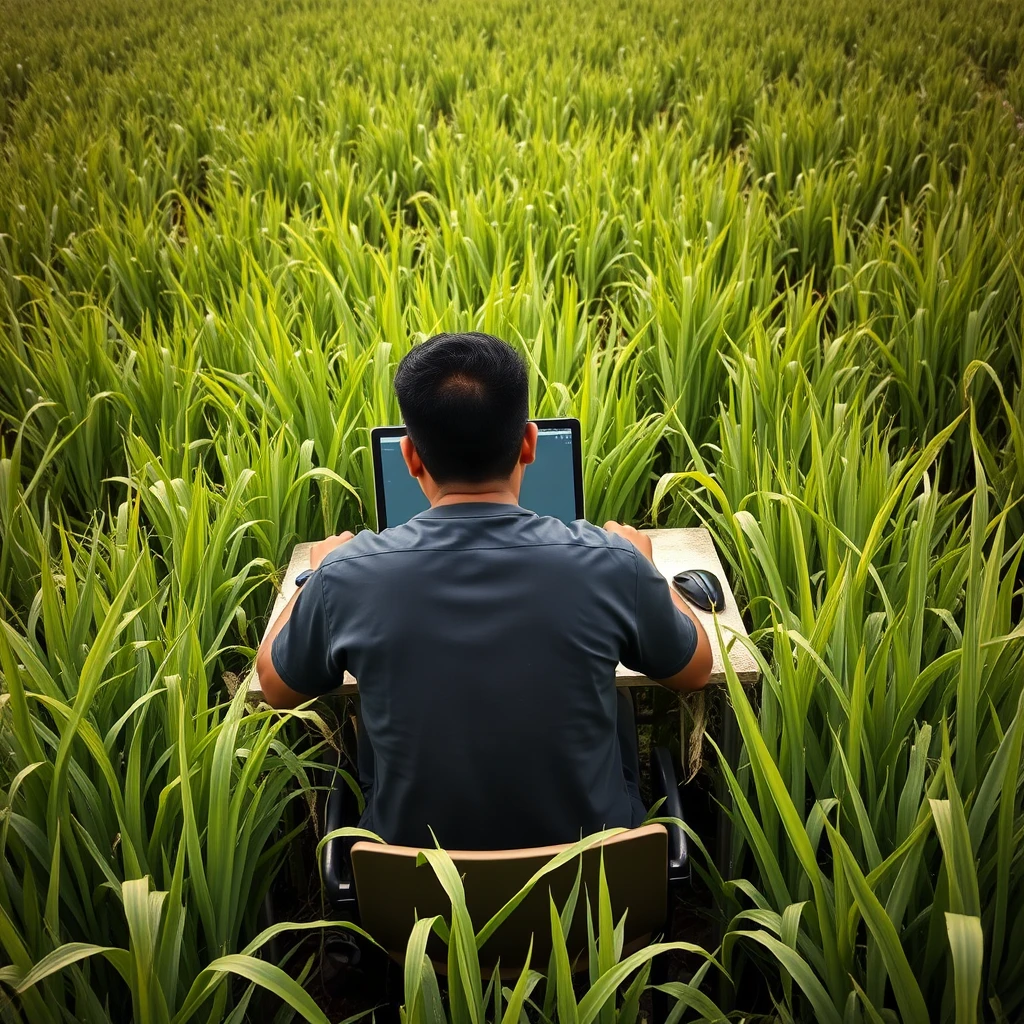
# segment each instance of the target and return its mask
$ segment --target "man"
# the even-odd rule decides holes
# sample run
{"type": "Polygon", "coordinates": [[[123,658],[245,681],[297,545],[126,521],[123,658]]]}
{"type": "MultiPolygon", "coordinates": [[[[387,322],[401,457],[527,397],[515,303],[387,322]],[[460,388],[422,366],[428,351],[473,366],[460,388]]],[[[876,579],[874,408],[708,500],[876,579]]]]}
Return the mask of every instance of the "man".
{"type": "Polygon", "coordinates": [[[675,690],[703,688],[711,671],[711,651],[704,629],[654,566],[650,540],[631,527],[609,522],[602,530],[582,520],[568,526],[517,505],[524,470],[535,458],[537,426],[528,421],[528,380],[523,360],[507,343],[483,334],[441,334],[412,349],[398,366],[394,387],[408,432],[401,447],[407,467],[430,501],[430,508],[397,528],[332,537],[312,548],[313,574],[291,600],[258,650],[257,669],[264,696],[273,707],[291,707],[338,687],[346,667],[358,679],[361,704],[360,776],[368,797],[362,824],[395,844],[433,846],[430,829],[448,849],[500,849],[570,842],[604,827],[640,825],[645,813],[637,786],[637,753],[631,700],[616,692],[614,670],[619,661],[675,690]]]}

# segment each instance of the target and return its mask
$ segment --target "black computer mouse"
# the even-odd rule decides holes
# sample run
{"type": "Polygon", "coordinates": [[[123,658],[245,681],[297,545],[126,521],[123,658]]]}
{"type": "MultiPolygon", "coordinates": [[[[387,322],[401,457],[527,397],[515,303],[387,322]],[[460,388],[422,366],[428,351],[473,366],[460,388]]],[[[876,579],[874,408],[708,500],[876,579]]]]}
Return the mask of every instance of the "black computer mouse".
{"type": "Polygon", "coordinates": [[[723,611],[725,604],[724,591],[718,578],[712,572],[702,569],[680,571],[673,578],[673,583],[683,596],[699,608],[706,611],[723,611]]]}

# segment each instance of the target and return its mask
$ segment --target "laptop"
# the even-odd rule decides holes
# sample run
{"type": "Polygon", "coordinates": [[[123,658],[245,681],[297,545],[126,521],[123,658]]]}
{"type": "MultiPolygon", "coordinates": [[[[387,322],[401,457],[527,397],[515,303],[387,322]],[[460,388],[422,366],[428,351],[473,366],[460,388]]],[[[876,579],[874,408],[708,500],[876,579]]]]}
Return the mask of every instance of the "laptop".
{"type": "MultiPolygon", "coordinates": [[[[535,462],[525,468],[519,504],[541,515],[555,517],[567,523],[584,517],[580,423],[576,418],[537,419],[538,438],[535,462]]],[[[417,480],[410,475],[401,454],[400,443],[406,432],[405,426],[375,427],[371,431],[371,448],[374,474],[377,528],[378,532],[405,522],[430,507],[417,480]]]]}

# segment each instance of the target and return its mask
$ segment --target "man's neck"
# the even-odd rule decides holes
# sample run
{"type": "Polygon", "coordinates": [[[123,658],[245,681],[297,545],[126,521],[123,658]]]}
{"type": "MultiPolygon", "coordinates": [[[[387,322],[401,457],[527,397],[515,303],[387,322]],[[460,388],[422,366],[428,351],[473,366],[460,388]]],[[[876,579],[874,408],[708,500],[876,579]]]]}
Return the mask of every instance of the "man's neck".
{"type": "Polygon", "coordinates": [[[518,494],[514,493],[510,486],[496,485],[480,485],[486,489],[476,490],[467,490],[465,485],[452,485],[450,489],[441,487],[431,503],[431,507],[463,503],[493,503],[518,505],[518,494]]]}

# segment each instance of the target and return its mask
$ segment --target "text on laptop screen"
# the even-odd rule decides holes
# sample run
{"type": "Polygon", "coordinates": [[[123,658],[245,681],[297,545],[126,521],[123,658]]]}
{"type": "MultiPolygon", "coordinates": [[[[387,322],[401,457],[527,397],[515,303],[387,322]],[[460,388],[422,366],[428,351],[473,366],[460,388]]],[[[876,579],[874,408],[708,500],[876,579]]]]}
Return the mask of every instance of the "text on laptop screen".
{"type": "MultiPolygon", "coordinates": [[[[535,463],[526,467],[520,497],[520,505],[542,515],[553,516],[568,524],[576,518],[572,431],[566,428],[552,428],[539,431],[535,463]]],[[[400,450],[401,436],[380,438],[380,456],[388,527],[400,524],[430,507],[416,479],[410,476],[400,450]]],[[[386,525],[380,522],[379,529],[386,525]]]]}

